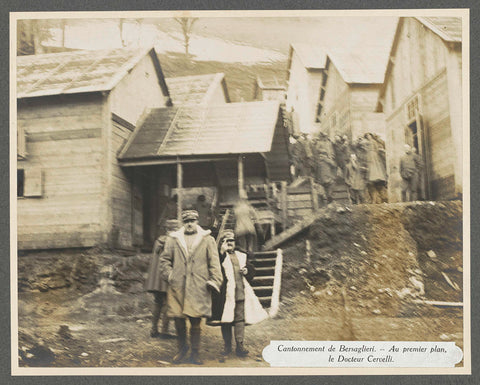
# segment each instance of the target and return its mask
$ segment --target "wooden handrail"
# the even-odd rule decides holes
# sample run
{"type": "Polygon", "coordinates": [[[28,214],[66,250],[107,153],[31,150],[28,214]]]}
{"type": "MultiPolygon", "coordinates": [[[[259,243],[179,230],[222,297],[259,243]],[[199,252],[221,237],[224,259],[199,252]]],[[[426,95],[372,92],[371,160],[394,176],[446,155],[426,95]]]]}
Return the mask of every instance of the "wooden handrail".
{"type": "Polygon", "coordinates": [[[230,214],[230,209],[226,209],[224,216],[223,216],[221,225],[217,235],[217,239],[216,240],[217,246],[219,245],[222,234],[225,228],[226,223],[230,214]]]}
{"type": "Polygon", "coordinates": [[[272,294],[271,305],[269,311],[269,315],[271,318],[275,317],[278,312],[279,308],[279,304],[281,285],[282,268],[283,262],[283,258],[282,249],[277,249],[276,262],[275,264],[274,277],[272,294]]]}

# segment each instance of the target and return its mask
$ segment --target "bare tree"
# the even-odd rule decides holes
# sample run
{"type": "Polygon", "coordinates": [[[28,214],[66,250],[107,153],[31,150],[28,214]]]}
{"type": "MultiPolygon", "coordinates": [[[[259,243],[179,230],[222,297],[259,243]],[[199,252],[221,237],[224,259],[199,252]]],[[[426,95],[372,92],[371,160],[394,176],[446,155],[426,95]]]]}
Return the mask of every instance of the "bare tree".
{"type": "Polygon", "coordinates": [[[125,19],[121,18],[119,20],[119,28],[120,38],[122,46],[123,47],[127,46],[124,38],[124,29],[125,19]]]}
{"type": "Polygon", "coordinates": [[[52,25],[47,20],[33,19],[17,20],[17,55],[25,55],[40,54],[46,52],[42,43],[52,37],[51,29],[52,25]]]}
{"type": "Polygon", "coordinates": [[[189,55],[189,45],[192,31],[195,23],[198,19],[199,18],[195,18],[183,17],[181,18],[175,18],[175,20],[181,27],[184,38],[184,41],[185,53],[188,58],[189,55]]]}

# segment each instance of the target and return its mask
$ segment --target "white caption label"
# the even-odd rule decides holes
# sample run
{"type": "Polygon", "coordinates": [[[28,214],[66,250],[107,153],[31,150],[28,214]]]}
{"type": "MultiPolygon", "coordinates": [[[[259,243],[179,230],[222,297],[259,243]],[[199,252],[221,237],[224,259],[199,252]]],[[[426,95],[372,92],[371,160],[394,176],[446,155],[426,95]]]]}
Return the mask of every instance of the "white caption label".
{"type": "Polygon", "coordinates": [[[269,345],[263,349],[263,358],[274,367],[398,367],[453,367],[463,359],[463,351],[452,342],[387,341],[271,341],[269,345]]]}

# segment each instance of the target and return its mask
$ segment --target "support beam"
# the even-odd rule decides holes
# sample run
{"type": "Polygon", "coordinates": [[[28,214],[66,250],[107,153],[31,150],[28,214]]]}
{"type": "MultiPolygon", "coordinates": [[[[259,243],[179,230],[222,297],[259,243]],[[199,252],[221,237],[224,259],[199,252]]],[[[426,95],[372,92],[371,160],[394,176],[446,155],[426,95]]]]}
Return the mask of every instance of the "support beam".
{"type": "Polygon", "coordinates": [[[318,196],[317,191],[315,184],[315,183],[312,177],[309,177],[309,182],[311,190],[311,194],[312,206],[314,212],[318,210],[319,208],[318,196]]]}
{"type": "Polygon", "coordinates": [[[241,196],[241,192],[244,191],[244,170],[243,157],[244,156],[240,155],[238,157],[238,182],[239,196],[241,196]]]}
{"type": "Polygon", "coordinates": [[[181,224],[181,219],[183,200],[183,168],[182,164],[178,161],[177,162],[177,195],[178,199],[177,204],[177,219],[181,224]]]}
{"type": "Polygon", "coordinates": [[[288,226],[288,201],[287,182],[282,180],[281,185],[281,191],[280,195],[281,199],[282,229],[286,230],[288,226]]]}

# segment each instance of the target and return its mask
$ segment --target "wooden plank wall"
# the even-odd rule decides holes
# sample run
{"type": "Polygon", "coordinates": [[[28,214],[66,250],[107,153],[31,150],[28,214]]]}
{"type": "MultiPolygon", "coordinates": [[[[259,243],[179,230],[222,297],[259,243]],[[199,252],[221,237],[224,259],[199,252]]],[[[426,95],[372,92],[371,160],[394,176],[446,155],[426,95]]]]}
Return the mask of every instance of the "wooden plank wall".
{"type": "MultiPolygon", "coordinates": [[[[447,78],[444,70],[419,90],[423,115],[423,121],[427,143],[428,158],[424,160],[430,170],[430,182],[432,190],[432,199],[438,200],[443,199],[450,199],[454,197],[454,185],[453,181],[454,171],[453,165],[454,159],[454,151],[451,134],[449,108],[447,94],[447,78]]],[[[389,175],[389,201],[394,202],[400,200],[400,186],[399,163],[404,151],[406,120],[404,104],[388,117],[386,122],[387,132],[386,138],[387,156],[387,167],[389,175]]]]}
{"type": "Polygon", "coordinates": [[[295,220],[311,214],[313,210],[312,201],[311,191],[308,185],[308,192],[307,190],[303,192],[299,191],[296,193],[288,193],[287,198],[287,206],[288,218],[291,220],[295,220]]]}
{"type": "Polygon", "coordinates": [[[166,99],[158,83],[158,78],[151,57],[148,55],[142,59],[128,75],[124,77],[120,83],[112,90],[110,95],[111,111],[135,126],[139,118],[144,112],[146,108],[151,108],[164,107],[166,99]]]}
{"type": "Polygon", "coordinates": [[[403,154],[403,146],[405,142],[405,130],[407,123],[405,113],[405,107],[409,100],[417,93],[420,97],[419,105],[425,132],[427,156],[427,167],[430,171],[430,186],[432,193],[431,199],[450,199],[455,197],[454,165],[455,155],[452,137],[449,96],[447,77],[447,60],[449,53],[448,48],[440,37],[413,18],[404,18],[399,32],[397,48],[393,54],[393,68],[390,75],[386,81],[386,99],[384,112],[387,117],[386,125],[387,129],[386,141],[387,149],[387,166],[389,174],[389,189],[390,201],[394,201],[400,198],[399,174],[398,172],[400,159],[403,154]]]}
{"type": "Polygon", "coordinates": [[[131,133],[131,129],[122,125],[118,122],[112,121],[112,137],[111,150],[112,168],[111,205],[113,218],[110,239],[112,246],[117,247],[128,247],[132,246],[132,175],[133,170],[130,168],[122,168],[118,165],[117,156],[131,133]]]}
{"type": "Polygon", "coordinates": [[[352,110],[350,113],[351,135],[352,140],[354,140],[368,132],[373,133],[379,135],[383,140],[386,134],[385,129],[385,116],[383,113],[379,113],[367,111],[356,110],[352,110]]]}
{"type": "Polygon", "coordinates": [[[389,202],[401,202],[401,179],[399,167],[400,167],[400,159],[404,152],[405,136],[404,132],[405,126],[405,117],[403,108],[399,108],[386,119],[386,159],[388,179],[388,196],[389,202]]]}
{"type": "Polygon", "coordinates": [[[288,135],[287,130],[283,125],[281,115],[279,115],[276,125],[272,143],[271,151],[266,154],[266,162],[270,180],[273,181],[290,181],[290,164],[288,146],[288,135]]]}
{"type": "Polygon", "coordinates": [[[424,117],[424,124],[429,145],[430,158],[429,159],[431,172],[430,176],[433,199],[446,199],[455,197],[454,184],[454,168],[455,150],[451,136],[450,113],[446,71],[441,71],[443,72],[427,85],[421,92],[424,117]]]}
{"type": "Polygon", "coordinates": [[[43,172],[43,197],[18,199],[18,249],[33,249],[93,246],[105,240],[100,218],[103,180],[102,173],[102,144],[101,140],[102,120],[102,99],[100,95],[72,95],[39,98],[28,100],[20,100],[18,104],[18,123],[27,133],[27,159],[18,162],[18,168],[40,168],[43,172]]]}
{"type": "Polygon", "coordinates": [[[425,27],[418,21],[412,18],[405,18],[399,33],[397,47],[394,53],[394,62],[392,71],[387,81],[385,112],[389,114],[401,105],[411,96],[413,92],[421,88],[447,66],[447,60],[448,50],[440,37],[425,27]]]}
{"type": "Polygon", "coordinates": [[[327,132],[331,138],[332,137],[337,134],[346,134],[350,137],[349,110],[350,88],[342,78],[335,66],[331,62],[328,72],[328,77],[325,90],[325,94],[323,106],[323,110],[321,116],[321,128],[323,132],[327,132]],[[332,116],[335,112],[336,116],[336,124],[332,126],[332,116]],[[342,126],[338,125],[342,121],[342,126]]]}

